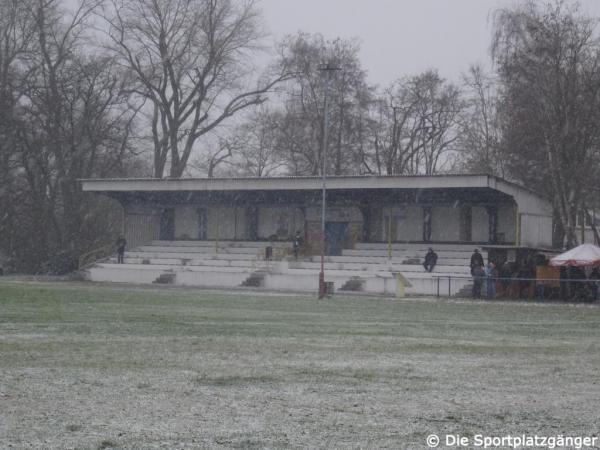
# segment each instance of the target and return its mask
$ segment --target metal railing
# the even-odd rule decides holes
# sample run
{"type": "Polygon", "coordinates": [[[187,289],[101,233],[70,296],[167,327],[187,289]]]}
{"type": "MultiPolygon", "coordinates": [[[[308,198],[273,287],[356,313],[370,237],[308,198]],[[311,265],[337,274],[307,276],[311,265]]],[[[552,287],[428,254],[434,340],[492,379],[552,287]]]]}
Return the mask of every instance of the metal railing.
{"type": "Polygon", "coordinates": [[[115,246],[111,244],[112,245],[106,245],[102,247],[97,248],[81,255],[78,259],[78,270],[81,270],[100,259],[106,258],[115,253],[115,246]]]}
{"type": "MultiPolygon", "coordinates": [[[[490,281],[494,283],[493,296],[490,298],[546,299],[556,299],[582,301],[600,301],[600,280],[596,279],[570,278],[544,278],[522,277],[483,277],[479,277],[481,298],[487,298],[487,285],[490,281]]],[[[470,276],[444,275],[438,275],[433,277],[436,281],[436,297],[444,296],[451,297],[463,293],[462,297],[473,297],[473,286],[476,281],[476,277],[470,276]]]]}

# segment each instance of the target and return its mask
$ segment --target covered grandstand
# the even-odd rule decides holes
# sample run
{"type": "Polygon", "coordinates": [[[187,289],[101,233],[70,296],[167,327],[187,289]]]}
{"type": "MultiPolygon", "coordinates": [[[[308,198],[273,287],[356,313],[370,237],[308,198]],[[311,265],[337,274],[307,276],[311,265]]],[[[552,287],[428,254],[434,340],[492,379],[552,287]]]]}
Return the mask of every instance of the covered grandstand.
{"type": "MultiPolygon", "coordinates": [[[[82,190],[115,198],[124,207],[123,233],[128,243],[124,264],[118,266],[114,257],[101,260],[88,269],[89,279],[99,281],[140,282],[163,282],[185,285],[233,287],[242,285],[269,288],[313,291],[317,289],[321,230],[321,179],[316,177],[282,177],[278,178],[192,179],[110,179],[82,180],[82,190]],[[298,261],[291,254],[291,239],[298,230],[301,234],[303,244],[298,261]]],[[[520,248],[550,248],[552,240],[552,209],[550,203],[533,192],[499,178],[486,175],[436,175],[432,176],[389,176],[331,177],[327,178],[326,249],[326,278],[338,289],[390,294],[397,292],[399,279],[409,280],[408,293],[423,294],[435,293],[438,276],[463,276],[468,285],[470,255],[476,246],[499,255],[520,248]],[[421,264],[428,247],[433,247],[440,257],[433,273],[425,272],[421,264]]],[[[457,282],[452,290],[465,288],[457,282]]]]}

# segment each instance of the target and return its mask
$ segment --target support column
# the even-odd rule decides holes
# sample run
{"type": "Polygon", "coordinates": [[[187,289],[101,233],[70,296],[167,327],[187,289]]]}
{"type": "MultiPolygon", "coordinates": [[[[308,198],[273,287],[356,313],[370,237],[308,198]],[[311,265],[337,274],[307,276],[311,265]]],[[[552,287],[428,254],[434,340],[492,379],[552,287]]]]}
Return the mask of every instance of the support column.
{"type": "Polygon", "coordinates": [[[361,235],[362,242],[369,242],[371,233],[371,223],[372,211],[370,206],[366,205],[358,206],[363,218],[363,222],[362,237],[361,235]]]}
{"type": "Polygon", "coordinates": [[[258,240],[258,207],[255,205],[249,205],[246,210],[247,223],[248,239],[252,241],[258,240]]]}
{"type": "Polygon", "coordinates": [[[423,209],[423,242],[430,242],[432,233],[432,208],[429,206],[425,206],[423,209]]]}

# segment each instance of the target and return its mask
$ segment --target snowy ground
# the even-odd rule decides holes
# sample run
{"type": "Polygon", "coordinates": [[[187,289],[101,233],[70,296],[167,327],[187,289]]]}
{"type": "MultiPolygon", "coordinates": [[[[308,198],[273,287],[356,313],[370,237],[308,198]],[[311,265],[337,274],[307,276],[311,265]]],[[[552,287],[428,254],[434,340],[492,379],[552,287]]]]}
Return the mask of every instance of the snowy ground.
{"type": "Polygon", "coordinates": [[[600,402],[600,308],[594,305],[559,305],[361,298],[337,297],[323,301],[303,296],[155,288],[126,288],[64,283],[5,283],[0,283],[0,448],[187,448],[394,448],[426,448],[425,439],[431,433],[453,433],[469,437],[478,434],[596,435],[600,429],[598,406],[600,402]]]}

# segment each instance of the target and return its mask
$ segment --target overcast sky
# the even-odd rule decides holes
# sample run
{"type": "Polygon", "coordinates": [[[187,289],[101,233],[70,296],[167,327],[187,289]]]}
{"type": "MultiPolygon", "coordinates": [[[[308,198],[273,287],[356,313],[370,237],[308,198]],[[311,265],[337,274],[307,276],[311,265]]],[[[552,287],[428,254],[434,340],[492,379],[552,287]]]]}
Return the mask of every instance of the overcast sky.
{"type": "MultiPolygon", "coordinates": [[[[514,5],[517,1],[499,0],[260,0],[259,4],[263,12],[266,24],[275,40],[301,30],[312,33],[321,33],[327,38],[359,38],[362,44],[361,60],[364,68],[368,71],[370,83],[384,86],[402,76],[413,74],[431,68],[437,68],[443,77],[458,81],[461,72],[465,71],[471,63],[478,62],[489,64],[489,48],[491,32],[491,13],[498,7],[514,5]]],[[[600,0],[582,0],[581,4],[583,12],[600,17],[600,0]]]]}

